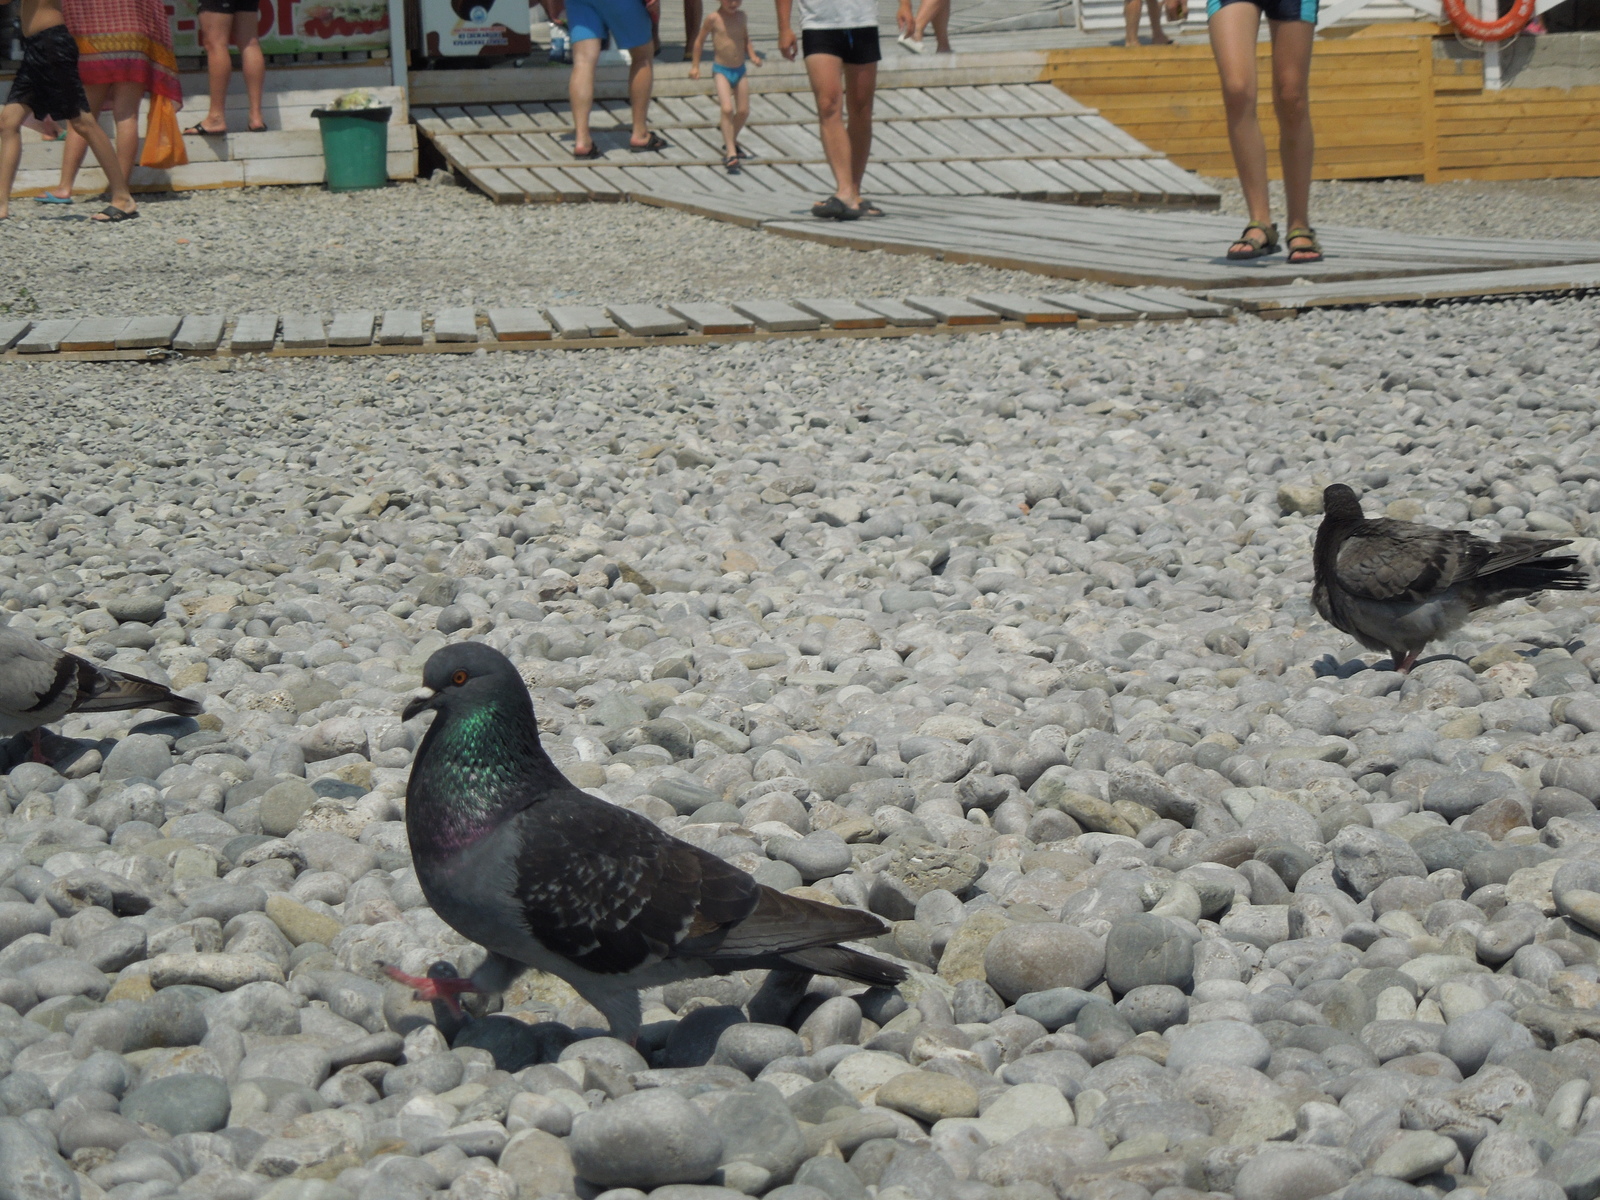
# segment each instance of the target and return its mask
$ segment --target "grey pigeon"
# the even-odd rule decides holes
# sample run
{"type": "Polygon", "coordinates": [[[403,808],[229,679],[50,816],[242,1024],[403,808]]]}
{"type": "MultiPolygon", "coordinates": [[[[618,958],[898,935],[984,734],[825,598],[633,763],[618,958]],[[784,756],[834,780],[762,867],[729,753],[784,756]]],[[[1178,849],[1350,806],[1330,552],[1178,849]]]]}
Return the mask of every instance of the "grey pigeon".
{"type": "Polygon", "coordinates": [[[1590,582],[1572,555],[1547,557],[1552,551],[1569,544],[1569,540],[1509,535],[1495,542],[1461,530],[1449,530],[1393,519],[1365,519],[1357,495],[1347,486],[1337,483],[1324,489],[1324,517],[1315,539],[1313,601],[1321,617],[1371,650],[1390,652],[1398,672],[1409,673],[1425,645],[1461,627],[1476,610],[1548,590],[1583,590],[1590,582]]]}
{"type": "Polygon", "coordinates": [[[391,967],[388,974],[414,988],[421,999],[453,1001],[458,992],[500,992],[527,967],[560,976],[609,1019],[615,1037],[634,1040],[640,1024],[639,988],[753,968],[820,972],[872,985],[891,986],[907,976],[899,964],[838,944],[886,932],[885,922],[870,913],[788,895],[761,884],[723,859],[667,834],[643,816],[583,792],[566,779],[542,749],[529,692],[510,660],[487,645],[466,642],[437,650],[425,664],[424,686],[432,691],[407,705],[405,720],[431,709],[437,714],[417,751],[407,790],[406,827],[420,887],[436,914],[491,955],[470,979],[411,976],[391,967]]]}
{"type": "Polygon", "coordinates": [[[70,713],[146,709],[158,709],[180,715],[194,716],[202,711],[199,703],[176,694],[163,685],[97,665],[85,659],[52,648],[19,631],[0,626],[0,738],[30,733],[34,761],[45,761],[40,744],[40,729],[70,713]]]}

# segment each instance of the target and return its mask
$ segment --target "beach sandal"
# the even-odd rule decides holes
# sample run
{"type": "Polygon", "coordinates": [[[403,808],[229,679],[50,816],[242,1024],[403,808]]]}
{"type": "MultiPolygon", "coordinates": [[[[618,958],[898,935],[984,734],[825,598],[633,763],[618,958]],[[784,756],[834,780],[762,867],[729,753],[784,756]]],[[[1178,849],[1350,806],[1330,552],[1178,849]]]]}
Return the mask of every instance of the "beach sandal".
{"type": "Polygon", "coordinates": [[[1288,246],[1287,261],[1290,265],[1300,265],[1311,264],[1323,261],[1324,256],[1313,227],[1292,227],[1286,234],[1285,241],[1288,246]],[[1297,240],[1308,243],[1297,247],[1291,244],[1297,240]]]}
{"type": "Polygon", "coordinates": [[[635,153],[659,152],[668,146],[668,142],[657,133],[652,131],[647,142],[642,145],[635,145],[630,142],[628,148],[630,152],[635,153]]]}
{"type": "Polygon", "coordinates": [[[752,159],[755,155],[736,142],[735,147],[735,155],[742,160],[752,159]]]}
{"type": "Polygon", "coordinates": [[[264,123],[260,124],[251,124],[247,126],[247,131],[253,133],[262,133],[268,131],[268,126],[264,123]]]}
{"type": "Polygon", "coordinates": [[[35,198],[36,203],[48,205],[72,205],[74,202],[71,197],[63,197],[47,192],[35,198]]]}
{"type": "Polygon", "coordinates": [[[588,150],[581,152],[574,148],[572,155],[574,159],[581,160],[594,160],[602,157],[602,153],[597,144],[592,142],[588,150]]]}
{"type": "Polygon", "coordinates": [[[227,128],[217,131],[209,130],[203,127],[203,123],[198,122],[192,126],[182,130],[183,135],[207,136],[225,136],[228,132],[227,128]]]}
{"type": "Polygon", "coordinates": [[[837,196],[831,196],[824,200],[813,205],[811,210],[812,216],[821,219],[831,219],[841,221],[849,221],[859,219],[861,215],[860,210],[850,206],[837,196]]]}
{"type": "Polygon", "coordinates": [[[723,164],[727,173],[731,175],[742,174],[742,170],[740,160],[736,153],[725,157],[723,164]]]}
{"type": "Polygon", "coordinates": [[[112,224],[137,219],[140,215],[138,210],[130,212],[119,209],[112,205],[107,205],[101,212],[90,217],[90,221],[101,224],[112,224]]]}
{"type": "Polygon", "coordinates": [[[884,211],[871,201],[863,198],[857,208],[858,215],[864,218],[880,218],[884,216],[884,211]]]}
{"type": "Polygon", "coordinates": [[[1275,253],[1279,250],[1278,232],[1274,224],[1256,221],[1251,221],[1245,228],[1241,235],[1228,249],[1226,257],[1231,260],[1249,260],[1275,253]],[[1264,240],[1259,245],[1249,236],[1255,230],[1263,232],[1264,240]],[[1236,245],[1246,247],[1244,251],[1235,250],[1236,245]]]}

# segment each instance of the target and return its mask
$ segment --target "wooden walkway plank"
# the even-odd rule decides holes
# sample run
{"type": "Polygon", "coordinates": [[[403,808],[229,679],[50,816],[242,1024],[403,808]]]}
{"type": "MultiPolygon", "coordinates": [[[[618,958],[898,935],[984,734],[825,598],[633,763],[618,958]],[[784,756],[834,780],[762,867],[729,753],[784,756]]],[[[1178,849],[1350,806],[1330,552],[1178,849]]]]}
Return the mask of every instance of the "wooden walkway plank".
{"type": "Polygon", "coordinates": [[[31,354],[54,353],[58,351],[63,338],[69,334],[81,318],[66,318],[36,322],[15,342],[15,349],[20,354],[31,354]]]}
{"type": "Polygon", "coordinates": [[[913,296],[906,299],[906,304],[913,309],[932,314],[943,324],[951,326],[994,323],[1000,319],[997,310],[962,299],[951,297],[913,296]]]}
{"type": "Polygon", "coordinates": [[[384,312],[376,339],[379,345],[422,345],[424,341],[421,312],[416,310],[389,310],[384,312]]]}
{"type": "Polygon", "coordinates": [[[1149,288],[1132,290],[1124,294],[1130,299],[1145,303],[1158,303],[1181,309],[1196,317],[1219,317],[1228,315],[1230,310],[1227,306],[1198,299],[1170,289],[1149,288]]]}
{"type": "Polygon", "coordinates": [[[551,325],[534,308],[499,308],[488,310],[487,317],[489,326],[497,341],[516,341],[549,340],[552,335],[551,325]]]}
{"type": "Polygon", "coordinates": [[[441,310],[435,314],[433,331],[435,342],[474,342],[479,341],[475,309],[468,307],[457,307],[441,310]]]}
{"type": "MultiPolygon", "coordinates": [[[[176,316],[151,314],[132,318],[118,336],[116,342],[116,349],[145,349],[170,347],[182,320],[176,316]]],[[[6,347],[4,333],[0,331],[0,351],[6,347]]]]}
{"type": "Polygon", "coordinates": [[[820,327],[821,321],[817,315],[781,301],[767,300],[755,300],[733,304],[734,310],[747,317],[763,330],[778,332],[814,330],[820,327]]]}
{"type": "Polygon", "coordinates": [[[101,318],[80,318],[61,339],[59,349],[68,352],[97,351],[116,349],[116,341],[127,325],[128,317],[101,318]]]}
{"type": "Polygon", "coordinates": [[[752,321],[746,318],[729,306],[718,303],[699,302],[668,305],[669,311],[684,319],[696,332],[706,334],[741,334],[753,332],[755,327],[752,321]]]}
{"type": "Polygon", "coordinates": [[[276,343],[279,320],[277,313],[243,313],[236,321],[229,343],[230,349],[234,354],[270,351],[276,343]]]}
{"type": "Polygon", "coordinates": [[[798,308],[815,316],[830,327],[843,330],[852,329],[881,328],[887,323],[885,316],[848,300],[820,298],[796,300],[794,304],[798,308]]]}
{"type": "Polygon", "coordinates": [[[898,300],[883,298],[868,298],[857,301],[861,306],[884,317],[890,324],[900,327],[931,327],[937,324],[937,317],[927,312],[910,306],[898,300]]]}
{"type": "Polygon", "coordinates": [[[0,353],[8,350],[18,342],[34,324],[30,319],[7,319],[0,321],[0,353]]]}
{"type": "Polygon", "coordinates": [[[182,351],[206,352],[216,350],[223,339],[226,319],[220,315],[190,315],[185,316],[173,341],[173,348],[182,351]]]}
{"type": "Polygon", "coordinates": [[[604,308],[598,306],[580,305],[554,305],[546,310],[551,323],[562,338],[592,338],[615,337],[619,332],[618,326],[604,308]]]}
{"type": "Polygon", "coordinates": [[[320,315],[308,313],[289,313],[282,316],[282,344],[287,349],[317,349],[327,347],[328,343],[325,329],[320,315]]]}
{"type": "Polygon", "coordinates": [[[688,321],[658,306],[650,304],[621,304],[606,306],[606,310],[621,328],[631,336],[640,337],[680,334],[688,329],[688,321]]]}
{"type": "Polygon", "coordinates": [[[1076,313],[1048,302],[1010,293],[977,293],[966,298],[973,303],[996,312],[1006,319],[1021,321],[1027,324],[1070,324],[1077,320],[1076,313]]]}
{"type": "Polygon", "coordinates": [[[353,310],[335,313],[328,332],[328,344],[332,346],[366,346],[372,343],[376,315],[370,311],[353,310]]]}

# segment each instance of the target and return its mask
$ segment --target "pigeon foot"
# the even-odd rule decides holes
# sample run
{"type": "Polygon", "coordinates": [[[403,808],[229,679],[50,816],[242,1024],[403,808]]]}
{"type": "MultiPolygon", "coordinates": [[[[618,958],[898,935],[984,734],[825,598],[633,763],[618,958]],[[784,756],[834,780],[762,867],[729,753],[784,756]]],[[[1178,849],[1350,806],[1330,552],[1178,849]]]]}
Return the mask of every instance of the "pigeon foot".
{"type": "Polygon", "coordinates": [[[1409,651],[1401,655],[1394,655],[1396,671],[1404,675],[1408,675],[1414,667],[1419,656],[1420,651],[1409,651]]]}
{"type": "Polygon", "coordinates": [[[462,1017],[464,1013],[457,998],[460,994],[479,991],[470,979],[421,977],[408,974],[393,966],[384,966],[384,971],[391,978],[413,989],[417,999],[424,1001],[443,1001],[455,1016],[462,1017]]]}
{"type": "Polygon", "coordinates": [[[29,732],[31,748],[29,761],[42,764],[53,765],[53,760],[42,751],[42,730],[37,728],[29,732]]]}

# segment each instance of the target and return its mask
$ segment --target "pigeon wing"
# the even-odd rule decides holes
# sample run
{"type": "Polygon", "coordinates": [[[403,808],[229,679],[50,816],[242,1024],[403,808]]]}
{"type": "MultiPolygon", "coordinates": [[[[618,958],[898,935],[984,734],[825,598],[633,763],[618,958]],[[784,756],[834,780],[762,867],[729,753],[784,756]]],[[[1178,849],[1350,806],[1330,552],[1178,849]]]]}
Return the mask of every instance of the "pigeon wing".
{"type": "Polygon", "coordinates": [[[1336,571],[1338,586],[1347,593],[1370,600],[1422,600],[1438,594],[1462,580],[1472,578],[1495,544],[1463,532],[1386,519],[1367,522],[1347,537],[1337,554],[1336,571]]]}
{"type": "Polygon", "coordinates": [[[517,865],[517,894],[529,931],[548,948],[597,973],[625,973],[685,949],[712,951],[720,935],[755,910],[762,889],[750,876],[715,856],[667,835],[639,815],[587,795],[569,786],[545,797],[517,816],[522,845],[517,865]]]}

